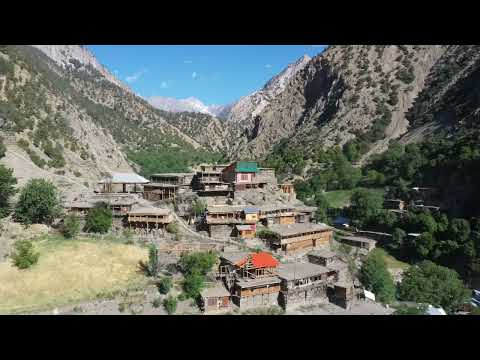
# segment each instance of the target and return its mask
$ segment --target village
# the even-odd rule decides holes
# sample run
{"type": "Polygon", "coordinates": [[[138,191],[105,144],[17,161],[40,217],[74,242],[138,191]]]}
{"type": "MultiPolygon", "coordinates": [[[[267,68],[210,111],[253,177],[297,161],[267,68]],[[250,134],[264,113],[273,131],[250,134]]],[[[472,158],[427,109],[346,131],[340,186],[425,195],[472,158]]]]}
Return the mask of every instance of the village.
{"type": "Polygon", "coordinates": [[[240,161],[225,165],[201,165],[193,173],[173,173],[153,174],[147,179],[135,173],[113,173],[100,180],[95,191],[79,194],[66,204],[66,212],[82,218],[98,203],[105,203],[112,211],[114,218],[113,233],[127,229],[144,241],[156,245],[160,264],[163,258],[178,258],[182,253],[215,250],[219,253],[219,261],[212,275],[215,281],[202,290],[198,308],[206,314],[220,314],[232,311],[274,306],[287,310],[318,304],[328,304],[347,310],[358,304],[371,303],[381,313],[389,314],[392,310],[375,303],[375,295],[362,287],[349,270],[349,258],[339,250],[339,246],[348,246],[355,250],[355,261],[360,262],[376,245],[375,235],[346,230],[344,224],[336,228],[314,221],[316,208],[305,204],[297,199],[293,183],[277,183],[274,169],[260,167],[254,161],[240,161]],[[182,230],[182,236],[167,231],[171,223],[182,230]],[[191,203],[201,204],[194,211],[191,203]]]}

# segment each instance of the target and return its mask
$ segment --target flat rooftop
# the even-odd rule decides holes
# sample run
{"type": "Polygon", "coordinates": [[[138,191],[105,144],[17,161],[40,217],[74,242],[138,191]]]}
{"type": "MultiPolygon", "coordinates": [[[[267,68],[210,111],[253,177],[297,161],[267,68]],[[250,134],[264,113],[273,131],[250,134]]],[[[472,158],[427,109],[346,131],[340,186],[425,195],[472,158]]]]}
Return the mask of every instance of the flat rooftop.
{"type": "Polygon", "coordinates": [[[278,276],[282,279],[289,281],[297,279],[301,279],[315,276],[330,272],[328,268],[320,265],[309,263],[288,263],[286,264],[281,264],[278,268],[278,276]]]}
{"type": "Polygon", "coordinates": [[[100,184],[108,183],[115,184],[142,184],[149,183],[149,180],[135,173],[113,173],[99,181],[100,184]]]}
{"type": "Polygon", "coordinates": [[[128,212],[128,215],[135,215],[139,216],[144,215],[149,215],[162,216],[169,215],[170,211],[167,209],[153,207],[141,206],[135,206],[132,210],[128,212]]]}
{"type": "Polygon", "coordinates": [[[234,252],[227,252],[220,254],[220,258],[222,258],[233,264],[234,264],[244,259],[249,253],[249,252],[240,251],[236,251],[234,252]]]}
{"type": "Polygon", "coordinates": [[[354,236],[343,236],[339,238],[341,239],[339,240],[344,240],[356,242],[369,243],[375,244],[377,242],[376,240],[364,237],[354,236]]]}
{"type": "Polygon", "coordinates": [[[325,224],[305,223],[297,223],[293,224],[276,224],[269,226],[270,230],[279,234],[283,237],[288,236],[311,232],[320,232],[329,230],[333,229],[331,227],[325,224]]]}
{"type": "Polygon", "coordinates": [[[222,213],[239,212],[243,211],[246,208],[248,208],[248,205],[209,205],[211,206],[207,206],[207,211],[210,213],[222,213]]]}
{"type": "Polygon", "coordinates": [[[315,256],[325,258],[332,258],[337,256],[338,255],[334,252],[330,250],[326,249],[317,249],[319,250],[310,251],[307,255],[315,256]]]}
{"type": "Polygon", "coordinates": [[[280,278],[276,276],[272,276],[272,277],[259,278],[255,279],[248,279],[244,278],[237,280],[236,284],[241,288],[246,288],[262,286],[280,284],[281,280],[280,278]]]}

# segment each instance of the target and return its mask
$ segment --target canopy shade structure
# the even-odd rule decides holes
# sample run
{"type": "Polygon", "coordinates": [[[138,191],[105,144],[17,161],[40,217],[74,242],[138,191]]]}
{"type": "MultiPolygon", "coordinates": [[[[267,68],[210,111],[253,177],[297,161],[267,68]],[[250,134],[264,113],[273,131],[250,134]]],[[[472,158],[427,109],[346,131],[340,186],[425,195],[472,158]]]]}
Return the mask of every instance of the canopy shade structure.
{"type": "Polygon", "coordinates": [[[150,182],[150,181],[139,175],[134,173],[112,173],[111,175],[106,177],[99,182],[101,184],[109,183],[114,184],[146,184],[150,182]]]}

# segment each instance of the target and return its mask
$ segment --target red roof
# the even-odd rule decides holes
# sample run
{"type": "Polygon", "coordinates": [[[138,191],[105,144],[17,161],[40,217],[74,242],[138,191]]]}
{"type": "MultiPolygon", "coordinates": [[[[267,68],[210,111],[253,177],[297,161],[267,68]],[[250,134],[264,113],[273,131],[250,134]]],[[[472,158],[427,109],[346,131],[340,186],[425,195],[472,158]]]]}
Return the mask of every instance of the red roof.
{"type": "MultiPolygon", "coordinates": [[[[252,257],[252,263],[255,268],[277,267],[279,264],[278,260],[274,258],[271,254],[264,252],[261,252],[257,253],[252,253],[248,255],[252,257]]],[[[247,261],[247,257],[243,259],[236,263],[237,266],[243,266],[246,262],[247,261]]]]}

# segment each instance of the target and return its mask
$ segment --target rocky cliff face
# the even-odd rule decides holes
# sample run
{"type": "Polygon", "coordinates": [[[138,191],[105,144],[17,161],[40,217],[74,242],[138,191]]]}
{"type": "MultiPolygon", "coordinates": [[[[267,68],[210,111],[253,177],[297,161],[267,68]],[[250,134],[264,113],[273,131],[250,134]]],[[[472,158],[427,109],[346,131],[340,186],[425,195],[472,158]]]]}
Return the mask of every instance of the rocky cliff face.
{"type": "Polygon", "coordinates": [[[411,107],[416,97],[424,87],[425,81],[432,68],[447,49],[443,46],[331,46],[326,51],[310,60],[305,59],[297,71],[293,71],[280,91],[263,106],[257,107],[257,111],[252,113],[251,119],[237,121],[243,129],[236,146],[229,150],[231,157],[236,153],[244,157],[263,158],[282,138],[288,138],[291,144],[309,149],[314,145],[321,144],[325,147],[344,144],[348,141],[379,127],[378,123],[384,123],[381,135],[376,135],[374,143],[370,151],[366,156],[385,150],[390,139],[398,138],[407,131],[408,125],[406,114],[411,107]],[[387,117],[388,121],[379,120],[387,117]]]}
{"type": "Polygon", "coordinates": [[[107,80],[120,87],[126,91],[131,92],[131,90],[104,67],[86,47],[77,45],[31,45],[44,53],[58,65],[64,69],[84,66],[86,67],[91,66],[101,74],[107,80]]]}

